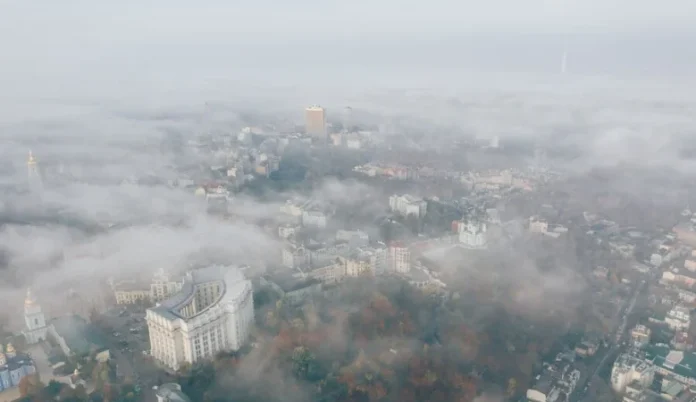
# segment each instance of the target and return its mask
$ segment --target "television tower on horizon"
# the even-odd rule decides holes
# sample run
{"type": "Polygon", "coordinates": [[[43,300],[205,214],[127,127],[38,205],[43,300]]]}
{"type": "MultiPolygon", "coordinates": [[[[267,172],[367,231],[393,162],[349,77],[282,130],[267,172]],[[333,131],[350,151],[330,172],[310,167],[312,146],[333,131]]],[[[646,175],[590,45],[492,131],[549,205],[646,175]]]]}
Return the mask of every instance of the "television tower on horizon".
{"type": "Polygon", "coordinates": [[[38,170],[38,166],[37,161],[34,157],[32,151],[30,150],[28,155],[27,164],[27,176],[29,184],[32,185],[41,184],[41,178],[38,170]]]}

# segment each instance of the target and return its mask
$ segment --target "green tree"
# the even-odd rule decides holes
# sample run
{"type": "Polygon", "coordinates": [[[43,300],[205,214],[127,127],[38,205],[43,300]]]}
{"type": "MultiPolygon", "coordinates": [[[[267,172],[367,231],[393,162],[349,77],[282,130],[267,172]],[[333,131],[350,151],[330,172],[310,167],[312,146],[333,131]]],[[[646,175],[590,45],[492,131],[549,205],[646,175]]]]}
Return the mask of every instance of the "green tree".
{"type": "Polygon", "coordinates": [[[21,396],[32,396],[30,397],[38,396],[42,392],[45,387],[41,382],[38,375],[34,374],[35,375],[28,375],[22,378],[18,386],[21,396]]]}
{"type": "Polygon", "coordinates": [[[61,392],[63,388],[63,384],[54,380],[50,380],[48,384],[45,389],[46,394],[51,397],[53,397],[58,396],[61,392]]]}
{"type": "Polygon", "coordinates": [[[294,349],[292,358],[293,366],[293,370],[296,376],[302,378],[306,378],[309,371],[310,365],[314,359],[314,357],[310,351],[306,348],[302,346],[299,346],[294,349]]]}

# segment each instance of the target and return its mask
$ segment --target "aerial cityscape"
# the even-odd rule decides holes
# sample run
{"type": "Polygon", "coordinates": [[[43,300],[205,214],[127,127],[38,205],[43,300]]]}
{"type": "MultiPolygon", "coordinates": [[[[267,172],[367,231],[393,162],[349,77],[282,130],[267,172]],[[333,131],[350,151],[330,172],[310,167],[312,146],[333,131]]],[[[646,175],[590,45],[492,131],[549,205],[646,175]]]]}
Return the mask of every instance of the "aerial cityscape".
{"type": "Polygon", "coordinates": [[[293,2],[147,1],[45,3],[0,1],[0,320],[0,402],[696,402],[696,61],[696,3],[676,0],[669,6],[629,0],[453,2],[293,2]]]}
{"type": "Polygon", "coordinates": [[[105,178],[96,160],[90,169],[55,155],[50,159],[28,149],[24,169],[14,168],[8,174],[20,181],[6,186],[3,208],[3,278],[10,307],[24,301],[24,307],[4,311],[0,380],[5,400],[340,400],[390,400],[611,401],[692,400],[696,395],[696,340],[691,318],[696,296],[696,214],[690,210],[693,180],[675,169],[669,181],[633,162],[579,169],[566,161],[568,149],[562,143],[474,137],[456,131],[447,150],[433,148],[433,137],[405,133],[410,122],[372,122],[355,107],[343,107],[335,118],[327,107],[307,106],[297,126],[270,118],[253,125],[224,122],[188,136],[170,131],[145,146],[147,154],[169,157],[166,173],[156,175],[137,166],[140,175],[105,178]],[[654,189],[630,186],[636,180],[654,189]],[[670,186],[671,196],[660,196],[670,186]]]}

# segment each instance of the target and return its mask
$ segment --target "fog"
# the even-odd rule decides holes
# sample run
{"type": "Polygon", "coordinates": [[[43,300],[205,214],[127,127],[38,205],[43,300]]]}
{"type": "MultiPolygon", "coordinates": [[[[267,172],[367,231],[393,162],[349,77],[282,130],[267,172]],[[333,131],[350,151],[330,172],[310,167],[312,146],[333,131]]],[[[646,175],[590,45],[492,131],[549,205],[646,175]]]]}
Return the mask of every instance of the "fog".
{"type": "MultiPolygon", "coordinates": [[[[626,335],[616,329],[639,280],[658,278],[673,262],[658,264],[643,277],[627,267],[645,263],[675,240],[667,237],[684,207],[694,206],[693,176],[696,171],[696,2],[675,0],[667,4],[622,0],[455,1],[251,2],[124,1],[112,4],[75,0],[59,4],[0,0],[0,301],[8,307],[0,327],[16,332],[22,329],[21,302],[30,287],[51,317],[92,309],[103,314],[113,303],[109,281],[132,280],[146,283],[159,268],[176,277],[207,264],[249,265],[257,285],[259,272],[290,271],[280,253],[290,242],[312,247],[333,242],[339,228],[367,232],[372,245],[429,243],[429,258],[413,246],[413,272],[429,272],[428,285],[443,284],[436,297],[411,285],[420,282],[405,274],[345,279],[300,308],[254,290],[271,301],[257,305],[252,352],[216,357],[210,386],[196,388],[200,373],[212,367],[204,363],[172,377],[199,398],[239,393],[239,400],[333,400],[322,392],[339,382],[348,391],[337,400],[444,400],[505,401],[524,394],[558,351],[574,348],[566,339],[578,334],[611,340],[626,335]],[[304,130],[304,107],[321,103],[337,134],[360,136],[358,148],[295,141],[304,130]],[[401,216],[390,208],[389,196],[406,193],[426,199],[426,217],[401,216]],[[314,227],[280,209],[289,201],[309,204],[327,215],[326,227],[314,227]],[[465,245],[452,222],[487,222],[486,247],[465,245]],[[210,213],[206,198],[194,193],[215,182],[230,190],[225,214],[210,213]],[[466,184],[491,172],[511,171],[523,184],[480,189],[466,184]],[[417,172],[401,178],[357,174],[353,167],[365,164],[405,166],[417,172]],[[628,229],[646,232],[629,257],[618,255],[628,229]],[[321,381],[297,367],[297,353],[318,362],[321,381]],[[278,158],[275,172],[259,173],[260,156],[278,158]],[[533,216],[542,216],[551,228],[542,235],[529,228],[533,216]],[[620,228],[608,234],[595,227],[592,214],[620,228]],[[26,162],[29,151],[37,159],[39,180],[34,180],[26,162]],[[261,133],[244,143],[236,135],[249,126],[261,133]],[[279,236],[279,225],[288,224],[298,231],[287,238],[279,236]],[[80,295],[78,306],[66,304],[69,292],[80,295]],[[613,315],[596,313],[609,305],[617,308],[613,315]],[[504,218],[482,217],[493,208],[504,218]],[[536,161],[540,148],[548,153],[548,160],[536,161]],[[594,271],[607,266],[606,275],[594,271]]],[[[611,343],[600,351],[611,357],[619,348],[611,343]]],[[[604,360],[583,363],[590,372],[604,360]]]]}

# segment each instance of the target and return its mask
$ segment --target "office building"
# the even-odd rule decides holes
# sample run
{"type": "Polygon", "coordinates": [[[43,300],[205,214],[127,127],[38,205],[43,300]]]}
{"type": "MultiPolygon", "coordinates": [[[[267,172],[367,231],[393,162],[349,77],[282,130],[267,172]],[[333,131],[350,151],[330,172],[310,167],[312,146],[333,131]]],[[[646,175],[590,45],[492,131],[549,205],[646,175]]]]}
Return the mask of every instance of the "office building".
{"type": "Polygon", "coordinates": [[[655,371],[654,364],[644,361],[641,357],[626,353],[619,356],[612,367],[611,376],[611,386],[614,391],[618,393],[623,393],[628,385],[635,382],[644,387],[648,386],[653,382],[655,371]]]}
{"type": "Polygon", "coordinates": [[[182,289],[177,293],[156,306],[147,310],[146,317],[149,331],[152,357],[171,370],[177,370],[183,362],[192,364],[211,357],[224,350],[237,350],[247,341],[254,319],[254,312],[251,282],[245,278],[240,269],[236,267],[213,266],[193,271],[186,275],[182,289]]]}
{"type": "Polygon", "coordinates": [[[305,127],[306,133],[315,138],[322,141],[326,141],[326,113],[325,109],[319,106],[312,106],[305,109],[305,127]]]}

